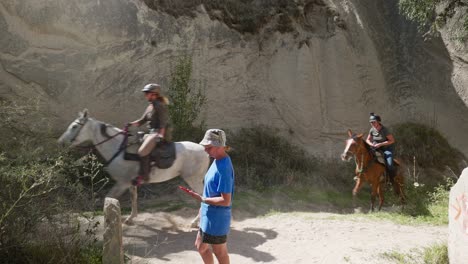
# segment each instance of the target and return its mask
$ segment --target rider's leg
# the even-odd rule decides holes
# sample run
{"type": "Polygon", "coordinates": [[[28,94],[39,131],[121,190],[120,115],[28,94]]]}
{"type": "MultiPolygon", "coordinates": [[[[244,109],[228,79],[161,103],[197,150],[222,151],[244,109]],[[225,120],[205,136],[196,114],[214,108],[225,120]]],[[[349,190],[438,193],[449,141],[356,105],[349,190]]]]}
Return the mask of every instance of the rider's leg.
{"type": "Polygon", "coordinates": [[[154,133],[155,134],[150,134],[146,135],[144,140],[142,144],[138,150],[138,153],[140,157],[148,156],[156,146],[156,144],[159,139],[158,134],[154,133]]]}
{"type": "Polygon", "coordinates": [[[393,160],[393,151],[391,150],[386,150],[382,153],[384,153],[384,156],[386,165],[386,169],[391,182],[393,182],[395,175],[395,170],[393,160]]]}
{"type": "Polygon", "coordinates": [[[142,181],[147,182],[149,181],[150,167],[150,155],[151,151],[155,148],[157,141],[157,134],[148,134],[145,138],[142,144],[138,150],[138,153],[140,157],[140,165],[139,174],[136,181],[136,185],[140,185],[142,181]]]}

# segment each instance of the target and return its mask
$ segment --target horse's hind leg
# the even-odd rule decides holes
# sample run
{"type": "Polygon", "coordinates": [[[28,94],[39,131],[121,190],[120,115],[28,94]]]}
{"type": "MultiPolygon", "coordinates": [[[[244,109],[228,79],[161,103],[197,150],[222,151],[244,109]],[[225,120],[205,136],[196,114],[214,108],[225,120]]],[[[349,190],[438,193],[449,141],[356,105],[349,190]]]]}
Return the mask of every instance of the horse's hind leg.
{"type": "MultiPolygon", "coordinates": [[[[198,166],[194,171],[192,167],[191,170],[184,170],[184,171],[181,176],[184,180],[190,187],[192,189],[198,193],[202,194],[203,188],[203,179],[207,169],[207,167],[201,165],[205,164],[201,161],[198,166]]],[[[198,212],[196,217],[191,221],[191,225],[189,225],[193,228],[197,228],[199,224],[200,217],[199,212],[198,212]]]]}
{"type": "MultiPolygon", "coordinates": [[[[197,192],[201,194],[203,190],[203,185],[202,178],[203,180],[203,176],[202,174],[199,178],[197,175],[193,175],[193,176],[185,178],[184,179],[191,188],[197,192]]],[[[200,217],[199,213],[197,213],[197,215],[191,222],[190,226],[193,228],[197,228],[199,223],[200,217]]]]}
{"type": "Polygon", "coordinates": [[[395,181],[393,183],[393,188],[395,192],[395,194],[399,196],[401,205],[404,205],[406,202],[406,198],[404,193],[403,184],[403,178],[400,174],[395,177],[395,181]]]}

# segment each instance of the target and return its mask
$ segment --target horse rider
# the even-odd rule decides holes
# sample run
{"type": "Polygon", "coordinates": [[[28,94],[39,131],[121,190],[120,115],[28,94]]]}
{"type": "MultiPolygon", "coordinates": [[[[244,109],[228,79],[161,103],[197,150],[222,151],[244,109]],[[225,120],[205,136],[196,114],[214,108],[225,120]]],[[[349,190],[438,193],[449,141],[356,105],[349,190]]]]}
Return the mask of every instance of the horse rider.
{"type": "Polygon", "coordinates": [[[393,160],[394,146],[395,140],[390,130],[386,127],[382,125],[380,116],[370,113],[369,121],[371,125],[371,128],[367,137],[366,142],[372,149],[380,152],[383,154],[385,162],[387,174],[392,182],[395,176],[395,168],[393,160]]]}
{"type": "Polygon", "coordinates": [[[141,117],[141,118],[129,123],[130,126],[140,126],[148,122],[149,133],[144,136],[143,142],[138,151],[140,158],[140,167],[139,174],[133,182],[133,184],[138,186],[149,181],[150,167],[150,154],[157,144],[159,142],[163,140],[167,141],[171,141],[171,135],[169,111],[168,107],[169,101],[167,98],[161,95],[161,87],[159,84],[152,83],[145,85],[142,91],[149,104],[141,117]]]}

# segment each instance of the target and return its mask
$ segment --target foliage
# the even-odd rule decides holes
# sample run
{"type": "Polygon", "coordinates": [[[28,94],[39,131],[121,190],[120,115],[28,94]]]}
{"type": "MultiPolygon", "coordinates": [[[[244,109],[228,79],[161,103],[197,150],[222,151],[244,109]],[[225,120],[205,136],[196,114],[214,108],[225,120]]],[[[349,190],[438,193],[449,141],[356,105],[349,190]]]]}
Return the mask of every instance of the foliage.
{"type": "Polygon", "coordinates": [[[317,164],[312,158],[308,158],[305,151],[288,143],[270,129],[266,127],[256,127],[251,129],[244,128],[235,133],[228,135],[229,142],[233,149],[231,156],[233,160],[236,172],[236,183],[260,190],[271,186],[285,184],[298,180],[297,177],[306,178],[305,172],[314,170],[317,164]]]}
{"type": "MultiPolygon", "coordinates": [[[[399,11],[410,20],[415,22],[418,24],[418,28],[422,31],[428,27],[430,27],[430,32],[433,33],[440,28],[444,26],[448,18],[451,18],[455,14],[457,6],[464,5],[460,0],[399,0],[399,11]],[[444,3],[446,4],[445,8],[439,13],[436,13],[436,7],[444,3]]],[[[459,26],[462,30],[461,36],[458,38],[462,41],[465,41],[468,35],[468,17],[466,14],[461,17],[465,17],[463,21],[459,21],[459,26]]],[[[460,12],[467,12],[467,9],[459,9],[460,12]]]]}
{"type": "Polygon", "coordinates": [[[424,262],[424,263],[437,264],[448,264],[449,262],[448,253],[448,249],[446,244],[437,244],[429,247],[426,247],[423,252],[424,262]]]}
{"type": "MultiPolygon", "coordinates": [[[[55,138],[45,130],[24,124],[25,120],[37,114],[32,105],[20,106],[12,102],[3,101],[0,117],[0,122],[6,125],[0,128],[8,136],[8,140],[0,141],[0,184],[2,188],[0,195],[0,259],[8,259],[8,263],[90,263],[82,258],[83,249],[94,247],[96,241],[94,235],[96,226],[84,224],[77,220],[76,212],[84,209],[90,210],[89,206],[94,204],[81,181],[73,181],[73,176],[91,165],[85,162],[83,168],[72,161],[76,160],[68,153],[56,149],[55,138]]],[[[88,218],[87,222],[93,222],[88,218]]]]}
{"type": "Polygon", "coordinates": [[[449,177],[445,184],[441,184],[432,189],[428,186],[416,186],[409,183],[406,189],[408,203],[404,208],[402,212],[403,214],[408,215],[414,218],[414,221],[421,222],[430,222],[431,224],[442,225],[448,224],[447,211],[448,213],[448,205],[450,190],[454,183],[449,177]]]}
{"type": "Polygon", "coordinates": [[[174,140],[185,140],[198,141],[203,136],[204,124],[203,120],[200,121],[200,125],[197,126],[193,124],[199,117],[199,113],[206,101],[206,97],[204,93],[203,85],[200,82],[198,86],[193,85],[191,78],[192,72],[192,58],[186,55],[179,59],[172,71],[171,76],[171,81],[169,87],[169,96],[173,102],[169,106],[171,120],[174,126],[174,140]]]}
{"type": "MultiPolygon", "coordinates": [[[[243,128],[236,132],[228,132],[228,136],[229,143],[233,148],[231,153],[236,173],[236,184],[259,190],[263,190],[269,187],[281,185],[288,185],[286,186],[309,184],[313,183],[316,186],[326,186],[331,187],[329,179],[341,181],[344,169],[349,164],[342,162],[332,162],[333,166],[326,166],[330,163],[325,160],[321,160],[310,155],[301,148],[290,143],[279,135],[277,131],[268,127],[260,126],[251,128],[243,128]]],[[[352,176],[347,179],[352,182],[352,176]]]]}
{"type": "Polygon", "coordinates": [[[434,22],[435,18],[435,10],[436,6],[441,0],[399,0],[399,8],[402,13],[409,19],[418,23],[422,27],[430,25],[434,22]]]}
{"type": "Polygon", "coordinates": [[[411,250],[411,253],[403,253],[395,251],[388,252],[381,254],[384,258],[392,260],[396,263],[403,264],[409,263],[420,264],[448,264],[449,262],[447,244],[435,244],[428,247],[426,247],[422,250],[418,249],[411,250]]]}
{"type": "Polygon", "coordinates": [[[395,153],[404,160],[406,164],[412,164],[414,159],[416,162],[416,166],[424,168],[430,167],[442,170],[447,166],[457,174],[462,171],[459,164],[466,158],[461,152],[451,146],[447,141],[436,129],[420,124],[410,122],[399,124],[393,127],[393,133],[397,140],[395,153]]]}

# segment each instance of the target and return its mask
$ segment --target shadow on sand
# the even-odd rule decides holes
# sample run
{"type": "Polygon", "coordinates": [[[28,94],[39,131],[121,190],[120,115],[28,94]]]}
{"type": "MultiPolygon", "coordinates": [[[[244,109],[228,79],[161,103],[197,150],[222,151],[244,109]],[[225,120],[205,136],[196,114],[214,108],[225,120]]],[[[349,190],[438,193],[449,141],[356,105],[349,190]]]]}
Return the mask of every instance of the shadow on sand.
{"type": "MultiPolygon", "coordinates": [[[[128,230],[124,230],[123,235],[127,240],[124,244],[124,250],[129,254],[143,258],[154,258],[163,261],[171,261],[169,255],[186,251],[192,251],[198,254],[194,246],[194,242],[197,232],[194,228],[189,231],[185,231],[181,229],[167,228],[157,229],[144,224],[136,226],[139,230],[138,234],[134,234],[128,230]]],[[[274,230],[259,228],[245,228],[241,230],[233,228],[228,237],[229,254],[237,254],[251,259],[255,262],[271,262],[276,259],[270,254],[256,249],[256,248],[269,240],[276,238],[278,234],[274,230]]]]}

